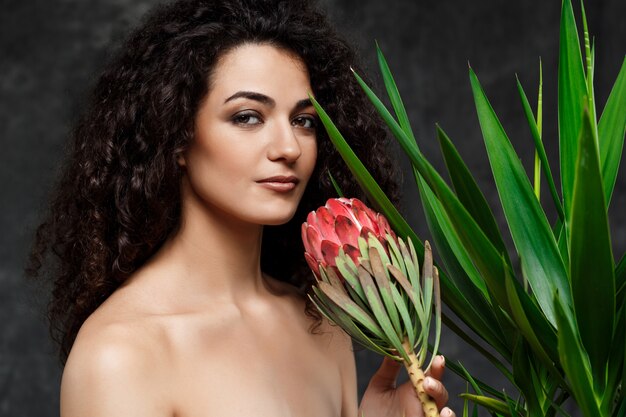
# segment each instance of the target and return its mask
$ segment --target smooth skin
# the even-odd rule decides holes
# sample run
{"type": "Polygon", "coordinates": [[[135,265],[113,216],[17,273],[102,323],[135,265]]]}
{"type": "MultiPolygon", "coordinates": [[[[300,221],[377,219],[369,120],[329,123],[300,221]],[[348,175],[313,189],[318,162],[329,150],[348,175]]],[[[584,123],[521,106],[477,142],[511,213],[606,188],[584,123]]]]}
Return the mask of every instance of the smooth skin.
{"type": "MultiPolygon", "coordinates": [[[[314,167],[317,153],[315,112],[307,97],[311,90],[308,73],[298,57],[266,44],[245,44],[226,53],[217,64],[211,80],[211,89],[198,111],[194,141],[178,161],[183,170],[181,227],[171,236],[157,253],[118,289],[83,323],[64,369],[61,390],[61,417],[204,417],[213,416],[316,417],[395,416],[422,416],[420,404],[409,384],[394,386],[400,366],[386,359],[366,390],[360,410],[357,406],[356,371],[351,341],[341,329],[324,321],[317,335],[310,332],[311,319],[304,314],[304,300],[291,286],[263,274],[260,268],[262,226],[286,223],[294,214],[314,167]],[[291,188],[262,181],[275,176],[296,177],[291,188]]],[[[425,387],[442,408],[448,395],[440,381],[444,364],[437,360],[425,387]]],[[[454,415],[447,408],[441,411],[443,417],[454,415]]]]}

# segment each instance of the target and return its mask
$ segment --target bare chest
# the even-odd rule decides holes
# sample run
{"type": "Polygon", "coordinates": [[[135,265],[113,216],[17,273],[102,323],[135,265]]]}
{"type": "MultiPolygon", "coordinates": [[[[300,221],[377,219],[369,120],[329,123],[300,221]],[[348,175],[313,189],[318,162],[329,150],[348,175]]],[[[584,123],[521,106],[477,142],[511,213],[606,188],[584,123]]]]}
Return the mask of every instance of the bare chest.
{"type": "Polygon", "coordinates": [[[256,326],[237,325],[222,329],[214,334],[197,335],[193,342],[180,349],[172,381],[177,412],[175,417],[228,417],[232,416],[279,417],[339,417],[341,413],[341,375],[332,354],[332,334],[314,335],[297,326],[275,329],[272,325],[262,326],[258,322],[256,326]]]}

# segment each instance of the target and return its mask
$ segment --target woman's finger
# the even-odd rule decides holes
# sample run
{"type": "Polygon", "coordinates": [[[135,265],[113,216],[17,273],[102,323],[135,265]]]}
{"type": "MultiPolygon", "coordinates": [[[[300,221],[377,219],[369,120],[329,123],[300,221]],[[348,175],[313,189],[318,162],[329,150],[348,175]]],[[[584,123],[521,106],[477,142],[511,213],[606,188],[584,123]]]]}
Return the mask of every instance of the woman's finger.
{"type": "Polygon", "coordinates": [[[390,358],[385,356],[380,367],[372,377],[369,383],[369,388],[374,388],[383,391],[397,388],[396,387],[396,381],[402,365],[390,358]]]}
{"type": "Polygon", "coordinates": [[[448,400],[448,393],[445,387],[440,381],[429,376],[425,378],[423,384],[425,392],[436,402],[437,408],[441,409],[447,404],[448,400]]]}
{"type": "Polygon", "coordinates": [[[456,417],[456,414],[450,408],[446,407],[440,410],[440,417],[456,417]]]}
{"type": "Polygon", "coordinates": [[[439,355],[434,358],[429,371],[427,374],[428,375],[438,380],[442,380],[445,368],[445,358],[443,355],[439,355]]]}

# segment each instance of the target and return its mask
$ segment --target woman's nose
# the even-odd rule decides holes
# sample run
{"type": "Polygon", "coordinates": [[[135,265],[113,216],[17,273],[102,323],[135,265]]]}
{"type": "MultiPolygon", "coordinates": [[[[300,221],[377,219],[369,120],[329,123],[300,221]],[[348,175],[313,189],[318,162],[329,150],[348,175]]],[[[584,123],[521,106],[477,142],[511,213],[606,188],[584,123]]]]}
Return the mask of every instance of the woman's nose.
{"type": "Polygon", "coordinates": [[[277,123],[271,134],[270,143],[268,151],[268,159],[275,161],[283,160],[287,162],[294,162],[301,156],[302,152],[298,138],[290,121],[277,123]]]}

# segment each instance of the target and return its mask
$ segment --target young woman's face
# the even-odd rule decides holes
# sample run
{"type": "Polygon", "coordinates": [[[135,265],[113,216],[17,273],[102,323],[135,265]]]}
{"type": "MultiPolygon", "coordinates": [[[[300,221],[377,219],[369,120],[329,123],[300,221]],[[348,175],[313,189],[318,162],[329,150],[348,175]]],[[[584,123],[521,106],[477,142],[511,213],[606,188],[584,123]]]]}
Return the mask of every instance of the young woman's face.
{"type": "Polygon", "coordinates": [[[217,64],[211,77],[209,92],[198,111],[195,124],[195,138],[184,155],[182,162],[186,167],[189,192],[183,194],[183,198],[193,198],[205,208],[249,223],[273,225],[285,223],[293,216],[313,170],[317,155],[316,132],[316,114],[307,96],[312,91],[306,67],[297,56],[266,44],[244,44],[223,55],[217,64]]]}

